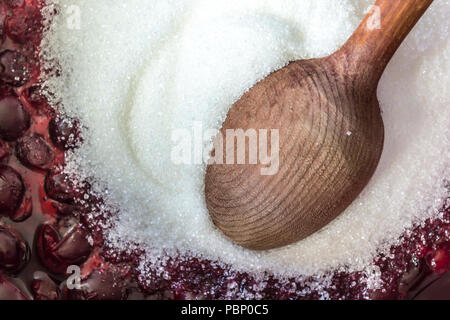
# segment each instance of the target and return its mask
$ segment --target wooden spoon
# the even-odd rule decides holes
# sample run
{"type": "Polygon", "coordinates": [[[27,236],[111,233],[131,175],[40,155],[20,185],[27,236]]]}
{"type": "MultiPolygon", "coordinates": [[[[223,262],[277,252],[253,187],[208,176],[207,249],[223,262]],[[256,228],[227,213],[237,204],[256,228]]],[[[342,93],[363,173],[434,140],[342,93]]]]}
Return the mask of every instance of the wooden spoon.
{"type": "MultiPolygon", "coordinates": [[[[379,80],[392,56],[409,32],[434,0],[378,0],[374,7],[344,46],[332,55],[324,58],[296,61],[273,73],[257,84],[232,106],[220,132],[224,138],[228,129],[279,129],[279,171],[273,175],[261,175],[262,164],[210,164],[207,168],[205,183],[206,204],[213,222],[227,237],[237,244],[253,250],[264,250],[284,246],[300,240],[321,229],[347,208],[368,183],[376,168],[382,152],[384,137],[384,129],[376,93],[379,80]],[[381,23],[377,29],[377,13],[381,23]]],[[[225,147],[225,154],[237,152],[237,144],[225,147]]]]}

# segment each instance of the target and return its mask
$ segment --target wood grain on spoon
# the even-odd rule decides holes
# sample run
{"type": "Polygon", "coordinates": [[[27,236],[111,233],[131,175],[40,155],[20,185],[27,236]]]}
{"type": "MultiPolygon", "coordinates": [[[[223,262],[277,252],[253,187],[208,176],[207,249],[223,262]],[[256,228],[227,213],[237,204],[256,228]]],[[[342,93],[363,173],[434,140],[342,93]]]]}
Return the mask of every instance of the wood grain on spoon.
{"type": "MultiPolygon", "coordinates": [[[[205,191],[207,207],[215,225],[233,242],[249,249],[262,250],[284,246],[300,240],[321,229],[348,207],[368,183],[376,168],[383,149],[384,129],[376,93],[379,80],[388,63],[401,43],[432,2],[432,0],[377,0],[375,9],[367,15],[356,31],[341,49],[326,58],[296,61],[273,73],[257,84],[231,107],[221,132],[224,137],[227,129],[279,129],[279,171],[273,175],[262,175],[260,170],[265,165],[213,164],[208,166],[205,179],[205,191]],[[376,13],[381,13],[381,28],[376,28],[376,13]]],[[[225,147],[225,154],[237,152],[237,147],[234,143],[230,148],[225,147]]]]}

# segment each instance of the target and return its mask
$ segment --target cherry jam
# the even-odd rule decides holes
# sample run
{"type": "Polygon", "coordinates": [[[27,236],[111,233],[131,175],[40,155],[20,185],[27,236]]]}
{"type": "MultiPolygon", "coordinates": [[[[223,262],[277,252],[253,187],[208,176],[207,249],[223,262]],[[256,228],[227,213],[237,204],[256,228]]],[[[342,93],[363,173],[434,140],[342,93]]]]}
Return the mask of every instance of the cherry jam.
{"type": "Polygon", "coordinates": [[[269,299],[443,299],[450,299],[450,203],[443,207],[440,219],[428,220],[400,238],[400,244],[392,247],[389,255],[378,255],[373,262],[380,272],[382,287],[376,290],[368,290],[363,273],[333,273],[325,286],[309,286],[320,281],[312,278],[280,279],[266,274],[263,287],[259,278],[221,266],[213,262],[184,257],[172,258],[167,261],[163,272],[158,273],[148,265],[144,270],[140,264],[142,252],[138,249],[125,253],[110,248],[104,243],[102,226],[108,222],[92,218],[88,212],[102,204],[102,199],[89,195],[89,183],[76,183],[60,169],[64,166],[65,151],[75,148],[81,143],[80,124],[77,120],[64,118],[48,102],[41,89],[40,77],[39,48],[43,32],[41,9],[44,5],[44,0],[0,0],[0,299],[37,300],[82,299],[233,299],[246,298],[269,299]],[[80,284],[73,289],[69,280],[73,274],[67,271],[75,266],[79,268],[80,284]],[[76,199],[88,199],[81,202],[76,199]]]}

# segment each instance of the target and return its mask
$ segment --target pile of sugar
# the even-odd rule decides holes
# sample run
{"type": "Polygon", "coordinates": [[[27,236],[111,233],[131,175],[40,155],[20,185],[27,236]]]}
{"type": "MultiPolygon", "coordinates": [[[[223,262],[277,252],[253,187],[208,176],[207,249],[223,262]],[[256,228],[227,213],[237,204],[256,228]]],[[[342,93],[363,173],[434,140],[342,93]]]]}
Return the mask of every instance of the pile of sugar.
{"type": "Polygon", "coordinates": [[[386,128],[386,145],[379,167],[371,183],[345,213],[324,229],[305,240],[285,248],[257,253],[237,247],[222,237],[209,220],[203,194],[204,165],[176,165],[171,160],[171,133],[177,129],[190,129],[202,122],[203,128],[219,128],[231,104],[261,78],[292,60],[327,55],[342,45],[356,27],[371,4],[370,0],[137,0],[49,0],[50,7],[44,10],[48,16],[48,30],[42,45],[44,63],[51,65],[57,60],[61,68],[61,76],[46,78],[46,84],[53,93],[55,101],[70,115],[78,117],[86,127],[83,146],[68,156],[68,169],[95,178],[98,190],[104,190],[108,205],[119,210],[114,226],[108,233],[111,245],[126,249],[129,243],[138,243],[152,249],[148,252],[164,252],[199,256],[231,265],[237,270],[264,271],[286,275],[313,275],[346,265],[351,270],[359,270],[369,265],[377,251],[387,248],[406,229],[432,215],[448,195],[442,178],[449,178],[450,140],[450,43],[449,39],[450,9],[449,0],[436,0],[393,59],[381,81],[379,96],[386,128]],[[56,17],[52,11],[55,5],[59,8],[56,17]]]}

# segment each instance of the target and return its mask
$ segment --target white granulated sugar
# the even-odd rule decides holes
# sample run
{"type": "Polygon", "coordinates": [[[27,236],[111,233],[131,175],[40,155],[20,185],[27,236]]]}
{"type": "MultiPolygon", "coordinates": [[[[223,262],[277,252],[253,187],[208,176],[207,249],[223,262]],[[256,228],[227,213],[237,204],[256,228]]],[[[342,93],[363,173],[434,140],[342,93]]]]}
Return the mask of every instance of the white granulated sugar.
{"type": "Polygon", "coordinates": [[[59,14],[51,18],[43,45],[43,58],[50,63],[57,60],[61,68],[61,76],[47,78],[47,85],[68,114],[78,117],[88,129],[84,131],[85,143],[69,157],[69,168],[97,178],[108,190],[106,197],[110,206],[116,206],[120,211],[109,236],[112,244],[126,249],[128,242],[135,242],[151,248],[200,256],[231,265],[237,270],[266,271],[278,274],[319,274],[345,265],[351,270],[359,270],[369,265],[376,252],[392,244],[405,229],[433,214],[447,195],[442,178],[449,177],[450,125],[450,43],[449,39],[450,7],[448,0],[436,0],[393,59],[382,79],[379,89],[379,96],[386,128],[385,150],[375,176],[361,195],[338,219],[316,234],[291,246],[267,252],[251,252],[233,245],[216,230],[208,218],[203,191],[205,165],[177,165],[171,161],[172,133],[177,129],[191,129],[200,123],[205,128],[219,128],[230,106],[249,88],[272,71],[295,59],[324,56],[339,48],[356,28],[372,1],[367,0],[55,0],[48,3],[59,5],[59,14]]]}

